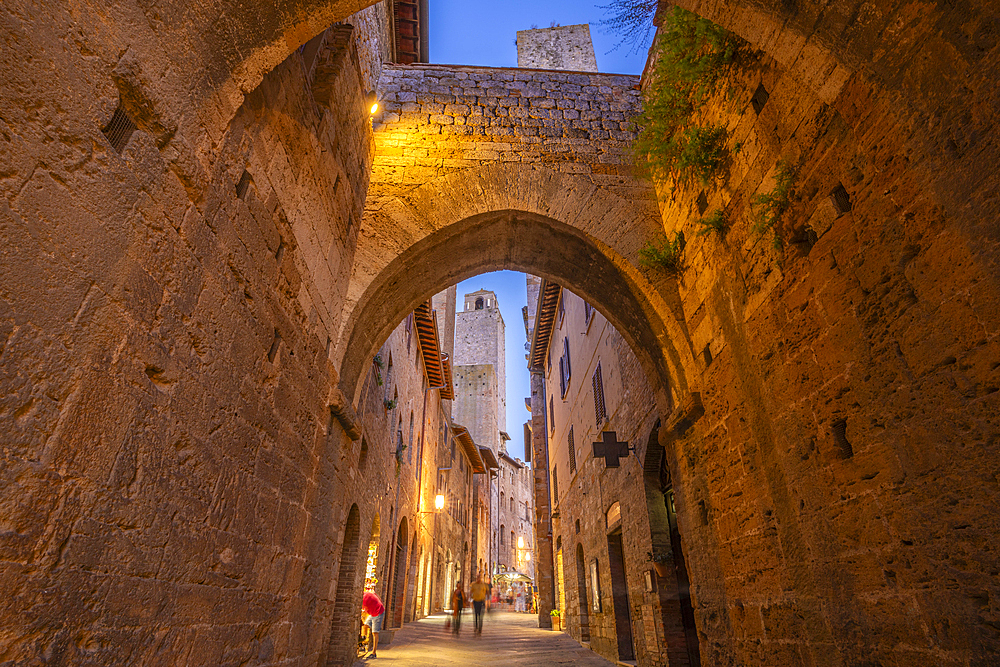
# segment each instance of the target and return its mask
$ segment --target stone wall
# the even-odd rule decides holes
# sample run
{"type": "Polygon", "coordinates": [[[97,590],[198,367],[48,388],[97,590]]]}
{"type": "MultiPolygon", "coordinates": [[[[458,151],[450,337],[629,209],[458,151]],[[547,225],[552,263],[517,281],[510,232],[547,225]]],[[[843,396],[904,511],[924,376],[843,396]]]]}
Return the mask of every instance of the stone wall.
{"type": "Polygon", "coordinates": [[[862,77],[854,77],[834,100],[825,100],[803,81],[803,71],[761,56],[732,72],[725,85],[741,92],[733,99],[720,93],[701,118],[727,126],[733,163],[706,186],[679,187],[663,197],[664,230],[686,232],[688,269],[676,285],[689,332],[705,414],[691,429],[665,437],[678,496],[680,527],[687,543],[704,659],[714,664],[823,662],[835,655],[845,664],[972,664],[997,650],[996,610],[981,601],[995,594],[984,538],[996,529],[996,499],[983,490],[992,487],[997,427],[998,356],[995,245],[971,240],[996,208],[972,195],[969,205],[954,201],[924,169],[961,155],[936,153],[922,124],[862,77]],[[796,173],[789,209],[778,222],[775,233],[755,234],[753,197],[773,191],[779,160],[796,173]],[[727,233],[698,236],[698,219],[719,208],[731,222],[727,233]],[[770,96],[758,110],[749,99],[760,84],[770,96]]]}
{"type": "Polygon", "coordinates": [[[424,65],[407,67],[393,66],[385,68],[379,89],[384,111],[376,124],[377,159],[373,168],[373,198],[392,193],[392,186],[420,183],[449,171],[498,161],[546,164],[573,173],[618,175],[618,165],[628,165],[627,144],[634,136],[628,121],[639,107],[638,77],[628,76],[486,68],[424,65]]]}

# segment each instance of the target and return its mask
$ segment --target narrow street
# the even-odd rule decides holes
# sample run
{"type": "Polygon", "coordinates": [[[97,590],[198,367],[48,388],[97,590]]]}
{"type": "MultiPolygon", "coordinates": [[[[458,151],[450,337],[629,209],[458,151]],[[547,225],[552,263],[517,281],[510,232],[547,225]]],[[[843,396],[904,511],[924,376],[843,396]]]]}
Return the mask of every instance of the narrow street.
{"type": "Polygon", "coordinates": [[[477,637],[473,630],[472,614],[468,612],[463,615],[462,630],[458,637],[444,629],[445,615],[438,614],[407,625],[396,633],[392,643],[379,650],[377,659],[357,662],[354,667],[362,665],[400,665],[422,667],[449,665],[471,666],[489,663],[522,667],[569,664],[591,667],[608,667],[611,663],[581,645],[564,633],[537,628],[537,616],[510,612],[495,612],[486,616],[482,635],[477,637]]]}

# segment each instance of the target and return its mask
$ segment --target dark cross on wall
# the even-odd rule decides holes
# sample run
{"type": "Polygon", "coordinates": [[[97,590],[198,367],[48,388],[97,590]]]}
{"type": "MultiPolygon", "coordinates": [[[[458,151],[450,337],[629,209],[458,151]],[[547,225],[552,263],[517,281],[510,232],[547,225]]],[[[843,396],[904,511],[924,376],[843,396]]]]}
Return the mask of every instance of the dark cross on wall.
{"type": "Polygon", "coordinates": [[[593,442],[594,458],[604,458],[606,463],[606,468],[619,468],[619,459],[628,456],[630,448],[627,442],[618,442],[616,432],[612,431],[610,432],[606,431],[602,433],[602,442],[593,442]]]}

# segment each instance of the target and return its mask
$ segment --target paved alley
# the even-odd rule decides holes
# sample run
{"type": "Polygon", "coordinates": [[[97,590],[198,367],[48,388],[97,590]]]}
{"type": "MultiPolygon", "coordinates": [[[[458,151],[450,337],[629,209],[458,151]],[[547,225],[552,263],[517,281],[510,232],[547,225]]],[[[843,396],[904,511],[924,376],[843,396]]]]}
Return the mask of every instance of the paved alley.
{"type": "Polygon", "coordinates": [[[356,666],[367,664],[424,667],[453,665],[465,667],[490,663],[500,665],[522,667],[572,664],[587,667],[608,667],[611,663],[579,644],[565,633],[539,629],[537,625],[537,616],[510,612],[495,612],[486,616],[482,635],[478,637],[474,634],[471,612],[463,616],[462,631],[457,637],[444,629],[445,615],[439,614],[406,625],[396,632],[392,644],[379,650],[377,660],[357,661],[356,666]]]}

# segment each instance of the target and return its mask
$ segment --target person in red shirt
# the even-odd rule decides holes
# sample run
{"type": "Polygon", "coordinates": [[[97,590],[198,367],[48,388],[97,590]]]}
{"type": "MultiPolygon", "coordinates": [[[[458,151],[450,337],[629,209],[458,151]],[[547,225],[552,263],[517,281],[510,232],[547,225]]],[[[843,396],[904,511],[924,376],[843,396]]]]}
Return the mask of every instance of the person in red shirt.
{"type": "Polygon", "coordinates": [[[372,636],[372,645],[370,650],[365,654],[364,658],[377,658],[377,650],[379,633],[382,629],[384,614],[384,605],[377,595],[373,592],[365,592],[362,603],[363,617],[363,622],[372,636]]]}

